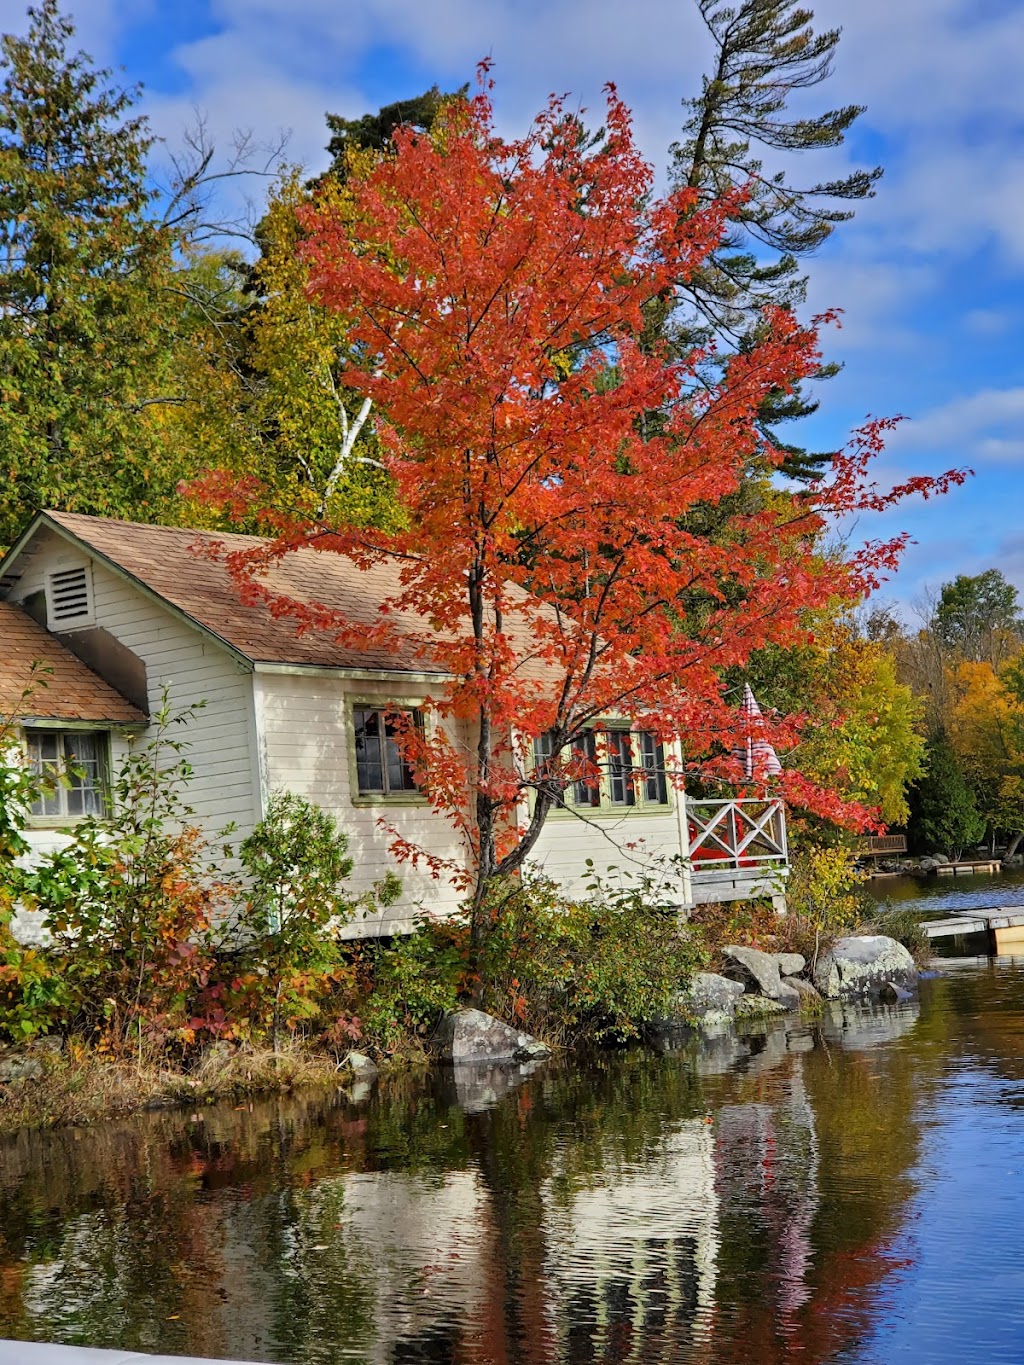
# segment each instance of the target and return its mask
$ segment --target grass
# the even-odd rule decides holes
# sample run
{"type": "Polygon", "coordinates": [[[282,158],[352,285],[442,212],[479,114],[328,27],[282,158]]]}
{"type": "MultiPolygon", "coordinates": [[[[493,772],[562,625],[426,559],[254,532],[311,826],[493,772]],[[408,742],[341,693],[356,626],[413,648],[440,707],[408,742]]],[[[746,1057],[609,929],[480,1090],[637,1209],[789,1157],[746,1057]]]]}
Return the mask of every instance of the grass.
{"type": "Polygon", "coordinates": [[[333,1055],[296,1050],[279,1052],[239,1050],[227,1056],[209,1053],[195,1070],[184,1074],[157,1065],[116,1060],[72,1040],[60,1053],[32,1053],[42,1067],[41,1073],[0,1084],[0,1134],[27,1127],[81,1126],[101,1119],[127,1115],[147,1108],[199,1105],[303,1088],[338,1086],[344,1078],[333,1055]]]}

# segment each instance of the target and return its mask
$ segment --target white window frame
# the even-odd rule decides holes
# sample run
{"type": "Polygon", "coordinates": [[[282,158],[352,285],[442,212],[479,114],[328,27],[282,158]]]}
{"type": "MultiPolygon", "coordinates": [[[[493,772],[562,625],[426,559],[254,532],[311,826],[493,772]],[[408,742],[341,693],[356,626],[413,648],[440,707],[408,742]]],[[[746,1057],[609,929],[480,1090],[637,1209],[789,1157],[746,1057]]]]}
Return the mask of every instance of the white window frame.
{"type": "Polygon", "coordinates": [[[30,811],[29,819],[33,827],[72,825],[91,814],[98,815],[106,812],[110,786],[111,760],[111,737],[110,730],[86,725],[64,727],[33,725],[23,729],[25,760],[28,766],[38,772],[50,768],[56,778],[53,792],[40,798],[30,811]],[[95,782],[77,785],[74,742],[84,737],[98,741],[95,782]],[[57,753],[53,759],[41,758],[38,767],[32,751],[33,740],[45,738],[55,739],[57,753]],[[84,790],[97,794],[96,809],[69,810],[72,794],[84,790]],[[34,806],[56,803],[57,810],[37,810],[34,806]]]}
{"type": "MultiPolygon", "coordinates": [[[[665,760],[665,742],[658,740],[655,732],[632,727],[627,723],[601,720],[586,729],[572,747],[582,747],[588,760],[599,767],[598,779],[582,779],[566,784],[561,805],[555,808],[570,814],[623,816],[631,812],[666,813],[672,810],[672,798],[665,760]],[[633,759],[630,764],[630,776],[612,771],[617,757],[602,736],[629,736],[629,741],[641,759],[649,736],[656,764],[659,749],[662,759],[660,772],[641,777],[646,765],[633,759]],[[650,795],[651,784],[656,784],[657,796],[650,795]]],[[[534,766],[539,767],[545,757],[541,749],[541,739],[536,739],[533,745],[534,766]]]]}

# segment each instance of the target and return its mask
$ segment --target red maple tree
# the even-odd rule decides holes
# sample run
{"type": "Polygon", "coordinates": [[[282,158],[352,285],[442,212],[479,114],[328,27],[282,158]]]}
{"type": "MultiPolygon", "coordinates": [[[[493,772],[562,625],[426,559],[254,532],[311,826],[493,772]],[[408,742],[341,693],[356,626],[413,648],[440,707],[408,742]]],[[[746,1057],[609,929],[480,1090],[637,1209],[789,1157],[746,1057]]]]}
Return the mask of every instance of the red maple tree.
{"type": "MultiPolygon", "coordinates": [[[[710,762],[722,775],[740,776],[729,752],[739,717],[724,693],[723,674],[769,643],[786,646],[805,640],[807,611],[835,599],[856,600],[897,562],[903,535],[842,558],[819,551],[825,525],[859,508],[882,508],[910,492],[936,493],[963,475],[920,478],[883,494],[868,479],[886,423],[866,427],[820,485],[733,514],[711,531],[708,513],[738,491],[752,462],[778,463],[756,420],[766,394],[790,389],[821,363],[816,333],[782,309],[768,313],[757,346],[730,359],[717,383],[708,385],[698,352],[681,359],[642,341],[645,304],[667,296],[706,260],[739,203],[738,195],[701,208],[691,190],[653,199],[651,171],[633,144],[629,112],[609,87],[604,140],[590,147],[574,117],[554,98],[523,139],[507,141],[496,134],[488,92],[452,106],[431,136],[400,128],[393,154],[353,173],[346,207],[314,206],[305,215],[314,293],[350,321],[351,362],[345,382],[373,403],[386,467],[406,516],[404,529],[391,532],[278,518],[270,545],[230,560],[243,592],[360,647],[403,640],[452,677],[426,704],[445,724],[405,730],[403,742],[424,793],[462,830],[469,844],[476,944],[486,936],[485,892],[493,877],[520,868],[569,780],[594,760],[581,757],[581,737],[603,716],[635,721],[667,741],[681,741],[684,760],[669,775],[680,786],[687,766],[710,762]],[[347,555],[361,567],[400,557],[401,585],[370,627],[272,595],[259,577],[267,562],[303,544],[347,555]],[[545,760],[534,759],[534,741],[543,735],[545,760]]],[[[782,784],[817,811],[862,822],[869,817],[791,772],[782,784]]],[[[785,745],[795,722],[779,718],[764,722],[765,736],[785,745]]],[[[399,843],[399,854],[430,857],[399,843]]]]}

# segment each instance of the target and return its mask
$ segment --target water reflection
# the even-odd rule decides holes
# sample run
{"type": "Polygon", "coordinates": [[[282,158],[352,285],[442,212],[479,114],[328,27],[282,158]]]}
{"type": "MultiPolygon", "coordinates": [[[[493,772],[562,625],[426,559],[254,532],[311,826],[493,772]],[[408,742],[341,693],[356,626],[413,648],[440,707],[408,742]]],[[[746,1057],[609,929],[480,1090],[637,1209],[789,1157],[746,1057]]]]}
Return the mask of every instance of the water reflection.
{"type": "Polygon", "coordinates": [[[685,1044],[486,1076],[404,1077],[380,1086],[363,1102],[298,1099],[187,1115],[159,1113],[83,1131],[20,1135],[0,1147],[0,1336],[281,1362],[461,1365],[583,1365],[595,1362],[849,1361],[885,1325],[916,1256],[907,1215],[934,1177],[921,1153],[937,1122],[936,1095],[965,1066],[998,1076],[1003,1112],[1019,1122],[1024,1063],[1021,970],[998,965],[929,982],[922,1009],[830,1010],[814,1026],[789,1020],[701,1050],[685,1044]]]}

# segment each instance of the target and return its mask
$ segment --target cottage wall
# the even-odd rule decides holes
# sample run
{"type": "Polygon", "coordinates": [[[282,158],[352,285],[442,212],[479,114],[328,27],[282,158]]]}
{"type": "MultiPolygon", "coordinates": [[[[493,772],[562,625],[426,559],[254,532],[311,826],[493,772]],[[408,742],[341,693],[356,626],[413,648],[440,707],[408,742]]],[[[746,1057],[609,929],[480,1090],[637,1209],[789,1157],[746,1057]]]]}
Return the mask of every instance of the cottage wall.
{"type": "Polygon", "coordinates": [[[253,679],[264,793],[287,790],[308,798],[335,816],[348,835],[355,868],[348,885],[357,893],[366,891],[389,870],[396,872],[404,883],[401,899],[381,915],[356,922],[346,932],[349,937],[398,932],[411,928],[417,912],[448,915],[457,909],[462,894],[447,878],[434,879],[426,867],[397,862],[389,850],[392,837],[380,823],[384,822],[406,839],[439,857],[463,862],[462,842],[447,820],[418,798],[395,801],[358,797],[355,779],[351,708],[356,701],[373,705],[418,704],[424,694],[413,684],[404,684],[399,695],[395,683],[359,681],[338,676],[257,672],[253,679]]]}
{"type": "MultiPolygon", "coordinates": [[[[41,530],[16,566],[21,573],[9,596],[18,603],[43,590],[49,573],[91,563],[95,625],[110,633],[145,664],[150,714],[158,708],[163,687],[168,686],[172,711],[205,702],[185,726],[175,728],[173,737],[189,741],[188,757],[195,773],[188,797],[211,834],[232,822],[239,827],[235,838],[244,837],[261,816],[250,671],[221,646],[176,617],[137,588],[55,534],[41,530]]],[[[32,843],[40,849],[57,837],[50,831],[35,830],[32,843]]],[[[116,737],[113,756],[115,765],[124,752],[125,741],[116,737]]]]}
{"type": "Polygon", "coordinates": [[[556,880],[569,896],[582,896],[595,873],[611,885],[635,886],[640,877],[649,876],[664,884],[666,903],[682,903],[686,898],[685,887],[677,876],[669,875],[668,861],[680,855],[679,794],[670,794],[671,808],[659,812],[635,808],[618,812],[587,812],[585,818],[570,812],[551,813],[531,854],[531,866],[556,880]],[[586,867],[588,858],[593,864],[593,870],[586,867]]]}

